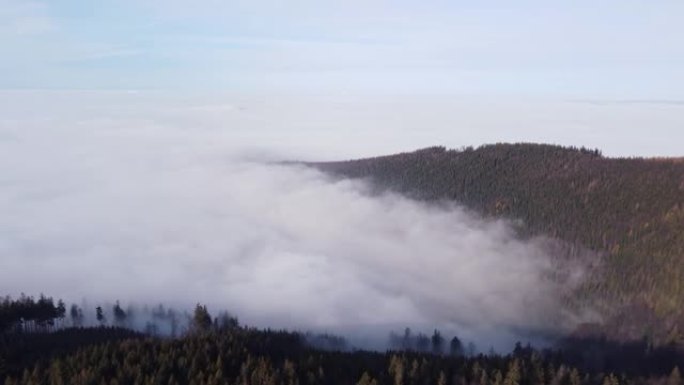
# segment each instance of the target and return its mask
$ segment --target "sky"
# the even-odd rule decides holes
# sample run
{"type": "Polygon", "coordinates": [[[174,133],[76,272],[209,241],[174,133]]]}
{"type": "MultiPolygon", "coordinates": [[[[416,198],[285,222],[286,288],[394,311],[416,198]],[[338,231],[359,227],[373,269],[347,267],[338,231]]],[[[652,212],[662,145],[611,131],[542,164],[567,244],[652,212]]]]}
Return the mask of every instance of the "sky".
{"type": "Polygon", "coordinates": [[[127,0],[0,0],[0,89],[111,89],[228,90],[232,92],[390,94],[436,94],[528,96],[621,100],[684,101],[684,48],[682,44],[684,3],[676,0],[648,1],[625,0],[583,1],[409,1],[353,0],[345,1],[127,0]]]}
{"type": "Polygon", "coordinates": [[[210,126],[237,133],[233,140],[254,149],[298,158],[327,159],[371,156],[438,145],[456,148],[498,142],[535,142],[599,148],[608,156],[683,156],[680,146],[684,123],[684,23],[684,3],[675,0],[651,1],[621,0],[548,2],[532,0],[510,1],[333,1],[105,0],[0,0],[0,97],[4,104],[0,125],[14,129],[44,130],[35,120],[60,119],[90,127],[93,113],[121,124],[131,115],[158,124],[210,126]],[[165,111],[174,111],[185,116],[174,121],[165,111]]]}

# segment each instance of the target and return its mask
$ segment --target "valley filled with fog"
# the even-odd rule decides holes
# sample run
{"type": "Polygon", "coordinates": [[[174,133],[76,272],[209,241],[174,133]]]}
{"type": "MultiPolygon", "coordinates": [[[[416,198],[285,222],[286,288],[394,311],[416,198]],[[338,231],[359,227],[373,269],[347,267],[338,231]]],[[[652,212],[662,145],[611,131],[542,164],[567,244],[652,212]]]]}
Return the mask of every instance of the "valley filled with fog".
{"type": "MultiPolygon", "coordinates": [[[[315,119],[308,122],[299,135],[288,135],[291,144],[278,135],[279,125],[297,125],[296,119],[264,122],[249,110],[266,106],[187,107],[183,109],[135,94],[94,95],[83,104],[40,93],[34,100],[46,110],[30,114],[25,94],[19,93],[0,128],[1,186],[0,198],[3,268],[0,273],[0,291],[14,295],[47,293],[75,303],[119,300],[140,305],[162,303],[187,310],[200,300],[215,309],[229,310],[247,324],[265,327],[281,327],[351,334],[380,345],[389,332],[409,326],[429,334],[434,328],[474,341],[482,348],[508,348],[517,340],[527,338],[520,330],[554,333],[572,329],[580,316],[566,314],[560,303],[561,293],[582,280],[582,269],[577,267],[566,283],[552,282],[548,278],[555,268],[544,239],[519,240],[510,224],[500,220],[486,220],[455,205],[428,205],[393,194],[372,192],[364,181],[334,179],[304,165],[281,163],[277,160],[326,158],[305,150],[316,140],[315,119]]],[[[369,147],[340,146],[335,156],[350,156],[369,147]]],[[[349,134],[347,138],[384,135],[370,128],[349,134]]],[[[389,146],[402,146],[388,139],[389,146]]]]}

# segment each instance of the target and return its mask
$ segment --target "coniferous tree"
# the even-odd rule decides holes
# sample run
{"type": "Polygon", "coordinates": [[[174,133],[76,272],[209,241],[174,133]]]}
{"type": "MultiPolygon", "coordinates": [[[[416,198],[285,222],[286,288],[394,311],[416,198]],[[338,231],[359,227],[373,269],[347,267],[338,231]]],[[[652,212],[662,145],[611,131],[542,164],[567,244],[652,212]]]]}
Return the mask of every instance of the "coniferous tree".
{"type": "Polygon", "coordinates": [[[98,306],[96,308],[96,318],[98,322],[102,325],[104,325],[105,321],[106,321],[105,318],[102,307],[98,306]]]}
{"type": "Polygon", "coordinates": [[[679,367],[675,366],[669,376],[667,385],[681,385],[682,381],[680,372],[679,367]]]}
{"type": "Polygon", "coordinates": [[[521,378],[521,374],[520,370],[521,370],[518,358],[514,358],[510,363],[507,370],[506,375],[503,381],[503,385],[519,385],[521,378]]]}
{"type": "Polygon", "coordinates": [[[193,316],[193,327],[195,331],[202,332],[206,332],[211,328],[212,324],[212,319],[210,314],[205,306],[198,303],[195,308],[193,316]]]}
{"type": "Polygon", "coordinates": [[[425,352],[429,351],[430,343],[430,338],[426,335],[422,333],[419,333],[416,338],[416,347],[417,351],[421,352],[425,352]]]}
{"type": "Polygon", "coordinates": [[[66,315],[66,306],[64,302],[60,299],[58,302],[56,309],[56,318],[60,321],[60,325],[64,319],[66,315]]]}
{"type": "Polygon", "coordinates": [[[126,312],[122,309],[119,303],[119,301],[116,301],[115,305],[113,307],[113,315],[115,324],[120,327],[125,325],[127,316],[126,312]]]}
{"type": "Polygon", "coordinates": [[[455,336],[451,339],[450,344],[450,354],[454,356],[461,356],[464,354],[462,342],[460,340],[457,336],[455,336]]]}
{"type": "Polygon", "coordinates": [[[441,334],[436,328],[431,338],[432,350],[433,354],[441,354],[443,353],[444,343],[444,339],[441,334]]]}
{"type": "Polygon", "coordinates": [[[70,316],[73,328],[74,327],[79,327],[83,325],[83,315],[82,311],[76,304],[72,304],[70,308],[70,316]]]}
{"type": "Polygon", "coordinates": [[[402,349],[405,350],[411,350],[415,347],[414,346],[412,338],[412,333],[411,329],[407,327],[408,328],[405,328],[402,340],[402,349]]]}

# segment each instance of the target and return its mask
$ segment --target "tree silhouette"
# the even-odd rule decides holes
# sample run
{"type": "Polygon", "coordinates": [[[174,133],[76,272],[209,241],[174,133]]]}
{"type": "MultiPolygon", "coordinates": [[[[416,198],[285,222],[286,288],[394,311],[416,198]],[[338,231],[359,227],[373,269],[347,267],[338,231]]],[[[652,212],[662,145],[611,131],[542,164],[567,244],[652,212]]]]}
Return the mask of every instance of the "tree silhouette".
{"type": "Polygon", "coordinates": [[[72,304],[70,308],[70,317],[72,322],[72,326],[75,327],[79,327],[83,325],[83,315],[82,311],[76,304],[72,304]]]}
{"type": "Polygon", "coordinates": [[[102,325],[104,325],[105,321],[106,321],[105,318],[102,307],[98,306],[96,308],[96,318],[98,322],[102,325]]]}
{"type": "Polygon", "coordinates": [[[117,326],[124,326],[126,322],[127,315],[125,311],[121,308],[119,301],[116,301],[115,305],[113,307],[113,311],[114,321],[117,326]]]}
{"type": "Polygon", "coordinates": [[[193,321],[193,330],[200,332],[206,332],[211,328],[212,324],[212,319],[210,314],[205,306],[198,303],[195,308],[192,321],[193,321]]]}
{"type": "Polygon", "coordinates": [[[464,353],[462,342],[460,340],[457,336],[455,336],[451,339],[450,344],[450,354],[454,356],[462,356],[464,353]]]}
{"type": "Polygon", "coordinates": [[[421,352],[425,352],[429,351],[430,343],[430,338],[426,335],[422,333],[419,333],[416,338],[416,347],[417,351],[421,352]]]}
{"type": "Polygon", "coordinates": [[[440,333],[436,328],[431,338],[432,350],[433,354],[441,354],[443,353],[444,345],[444,339],[440,333]]]}

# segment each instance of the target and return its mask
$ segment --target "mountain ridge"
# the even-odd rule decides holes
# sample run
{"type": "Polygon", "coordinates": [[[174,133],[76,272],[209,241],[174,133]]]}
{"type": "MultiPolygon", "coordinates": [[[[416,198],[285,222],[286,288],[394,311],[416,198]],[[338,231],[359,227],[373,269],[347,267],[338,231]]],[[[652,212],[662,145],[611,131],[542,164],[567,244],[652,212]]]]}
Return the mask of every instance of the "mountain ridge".
{"type": "Polygon", "coordinates": [[[684,200],[684,163],[681,158],[605,158],[599,150],[530,143],[498,144],[456,150],[439,147],[430,147],[410,152],[364,159],[308,164],[329,174],[347,178],[364,178],[378,188],[391,190],[425,201],[455,201],[485,216],[520,220],[530,235],[544,235],[589,249],[605,257],[605,267],[598,278],[589,281],[574,296],[590,299],[599,304],[610,304],[604,331],[622,339],[648,338],[658,343],[684,341],[684,200]],[[633,323],[625,321],[625,316],[634,319],[633,323]]]}

